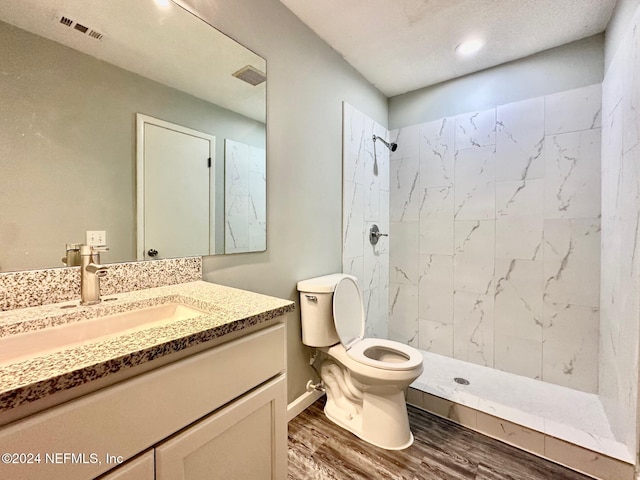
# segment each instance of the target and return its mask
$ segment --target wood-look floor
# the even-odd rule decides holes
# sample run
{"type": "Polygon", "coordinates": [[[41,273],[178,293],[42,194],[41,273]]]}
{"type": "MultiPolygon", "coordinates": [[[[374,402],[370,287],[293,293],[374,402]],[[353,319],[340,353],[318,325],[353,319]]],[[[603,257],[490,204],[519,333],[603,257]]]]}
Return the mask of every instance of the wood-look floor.
{"type": "Polygon", "coordinates": [[[413,407],[408,407],[410,421],[415,440],[412,446],[402,451],[389,451],[372,446],[328,420],[322,411],[325,399],[321,399],[289,423],[289,453],[288,480],[336,480],[353,479],[372,480],[376,479],[439,480],[587,480],[590,478],[570,470],[413,407]]]}

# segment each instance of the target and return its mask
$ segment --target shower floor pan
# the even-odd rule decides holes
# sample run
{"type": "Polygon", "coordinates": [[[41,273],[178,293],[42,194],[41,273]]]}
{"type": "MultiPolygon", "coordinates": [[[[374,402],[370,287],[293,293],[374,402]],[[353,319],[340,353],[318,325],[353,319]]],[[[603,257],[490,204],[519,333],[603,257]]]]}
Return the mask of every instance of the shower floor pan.
{"type": "Polygon", "coordinates": [[[633,471],[634,457],[628,447],[615,439],[599,397],[595,394],[587,393],[423,351],[424,363],[424,373],[412,384],[407,397],[408,402],[485,434],[592,475],[597,473],[588,468],[570,464],[554,453],[564,448],[571,460],[584,460],[608,471],[622,469],[624,474],[613,478],[625,478],[627,471],[633,471]]]}

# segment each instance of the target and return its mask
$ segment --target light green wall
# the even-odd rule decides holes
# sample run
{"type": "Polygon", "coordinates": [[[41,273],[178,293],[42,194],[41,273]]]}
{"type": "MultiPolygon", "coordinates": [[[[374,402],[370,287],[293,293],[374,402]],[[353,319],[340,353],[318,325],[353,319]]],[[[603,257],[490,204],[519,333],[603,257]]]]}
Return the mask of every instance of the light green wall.
{"type": "MultiPolygon", "coordinates": [[[[268,224],[267,251],[263,253],[244,254],[204,258],[204,276],[206,280],[298,301],[296,281],[341,270],[342,164],[342,100],[347,101],[383,125],[387,125],[387,99],[277,0],[187,0],[188,4],[194,8],[209,22],[267,60],[267,106],[267,220],[268,224]]],[[[288,397],[290,402],[304,392],[306,382],[314,375],[308,364],[309,351],[301,342],[299,309],[287,317],[288,339],[288,397]]]]}
{"type": "Polygon", "coordinates": [[[499,105],[602,82],[604,69],[604,35],[600,34],[479,72],[397,96],[389,98],[389,127],[393,129],[425,122],[462,113],[483,110],[499,105]]]}

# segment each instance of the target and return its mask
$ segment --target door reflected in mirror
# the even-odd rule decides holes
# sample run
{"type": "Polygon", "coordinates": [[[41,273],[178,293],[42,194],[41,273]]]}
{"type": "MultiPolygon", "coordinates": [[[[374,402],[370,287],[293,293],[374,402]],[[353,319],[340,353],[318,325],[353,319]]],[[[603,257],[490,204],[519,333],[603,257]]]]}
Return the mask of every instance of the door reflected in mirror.
{"type": "MultiPolygon", "coordinates": [[[[85,243],[85,231],[105,231],[109,251],[102,256],[103,263],[149,259],[148,250],[159,252],[154,258],[265,250],[266,244],[266,191],[262,183],[247,193],[246,203],[256,209],[256,225],[246,215],[246,228],[241,228],[238,214],[226,222],[225,213],[236,214],[224,204],[239,205],[246,200],[232,188],[234,198],[225,198],[225,138],[256,151],[265,152],[265,83],[258,74],[266,72],[266,61],[174,3],[160,9],[153,0],[109,0],[23,0],[4,4],[0,21],[1,103],[0,138],[0,271],[61,267],[66,244],[85,243]],[[191,166],[165,171],[165,177],[173,177],[154,198],[145,199],[145,207],[167,212],[166,219],[156,219],[158,236],[167,244],[140,244],[140,204],[137,191],[136,162],[136,114],[139,113],[207,135],[217,140],[211,144],[212,167],[198,179],[208,179],[207,195],[209,199],[202,204],[190,203],[187,210],[209,218],[207,227],[185,226],[174,219],[187,217],[184,204],[168,214],[172,190],[167,184],[193,181],[180,178],[191,166]],[[230,230],[254,232],[242,242],[227,246],[230,230]],[[233,74],[249,70],[249,83],[233,74]],[[263,238],[257,238],[259,225],[263,238]],[[254,201],[261,194],[262,203],[254,201]]],[[[193,146],[187,147],[175,138],[155,148],[175,156],[191,155],[193,146]]],[[[251,173],[243,181],[251,183],[251,173]]]]}

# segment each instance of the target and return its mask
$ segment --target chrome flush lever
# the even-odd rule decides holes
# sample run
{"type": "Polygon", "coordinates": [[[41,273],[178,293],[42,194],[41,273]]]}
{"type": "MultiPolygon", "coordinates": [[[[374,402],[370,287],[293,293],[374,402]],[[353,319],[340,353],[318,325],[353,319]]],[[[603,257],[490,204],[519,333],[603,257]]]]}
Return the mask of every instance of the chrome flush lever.
{"type": "Polygon", "coordinates": [[[385,234],[381,233],[377,225],[374,224],[370,229],[369,234],[370,243],[373,245],[376,245],[381,237],[383,236],[388,237],[388,234],[385,234]]]}

